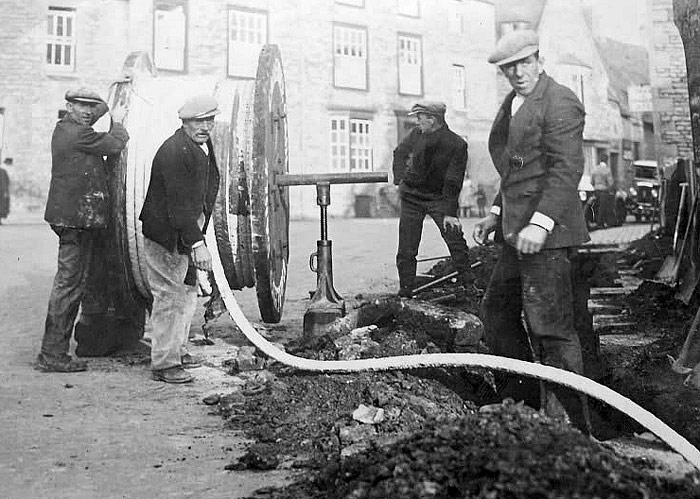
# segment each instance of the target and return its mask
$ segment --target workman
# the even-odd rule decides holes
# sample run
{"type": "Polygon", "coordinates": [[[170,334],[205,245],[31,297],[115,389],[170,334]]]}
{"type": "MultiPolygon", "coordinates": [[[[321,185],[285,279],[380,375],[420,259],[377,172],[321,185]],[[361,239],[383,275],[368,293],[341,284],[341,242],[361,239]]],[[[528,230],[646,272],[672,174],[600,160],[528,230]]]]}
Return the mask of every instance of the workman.
{"type": "Polygon", "coordinates": [[[38,369],[49,372],[72,372],[83,371],[88,367],[85,361],[73,359],[69,354],[69,344],[78,310],[105,310],[104,296],[88,291],[92,283],[106,283],[103,246],[108,219],[109,203],[107,185],[106,157],[120,154],[129,139],[128,133],[120,123],[124,119],[125,108],[113,109],[111,115],[111,127],[109,132],[96,132],[91,126],[108,111],[108,106],[98,93],[88,88],[67,91],[65,95],[67,113],[56,124],[51,141],[52,163],[51,180],[44,218],[59,237],[58,266],[49,301],[44,333],[37,363],[38,369]]]}
{"type": "MultiPolygon", "coordinates": [[[[584,167],[583,145],[584,107],[574,93],[551,78],[543,69],[544,59],[540,56],[538,34],[531,30],[518,30],[501,37],[488,60],[500,68],[512,87],[498,111],[490,133],[489,150],[494,164],[501,178],[500,187],[489,213],[476,224],[473,235],[477,243],[483,243],[490,233],[495,232],[496,241],[502,243],[502,250],[483,299],[481,316],[485,329],[485,340],[496,355],[537,362],[582,374],[583,366],[581,346],[574,325],[570,259],[577,247],[589,240],[577,189],[584,167]]],[[[569,390],[548,387],[542,397],[548,411],[564,408],[572,424],[585,432],[591,432],[585,398],[569,390]]],[[[540,394],[525,393],[527,382],[511,378],[502,395],[524,400],[538,406],[540,394]]]]}
{"type": "Polygon", "coordinates": [[[599,228],[603,228],[612,225],[614,216],[613,209],[615,185],[613,176],[610,168],[607,163],[607,155],[601,154],[599,163],[591,169],[591,180],[597,201],[596,224],[599,228]]]}
{"type": "Polygon", "coordinates": [[[469,270],[469,252],[458,215],[460,191],[463,185],[468,157],[468,147],[466,141],[450,129],[445,121],[446,106],[443,102],[424,101],[415,104],[408,114],[417,118],[417,125],[393,152],[393,183],[399,185],[400,203],[399,239],[396,259],[399,281],[399,297],[411,297],[415,288],[416,272],[416,258],[420,244],[425,216],[429,215],[437,225],[450,253],[454,269],[460,273],[459,278],[463,283],[469,270]]]}
{"type": "Polygon", "coordinates": [[[169,383],[190,383],[194,378],[184,369],[200,367],[200,361],[186,351],[192,318],[197,304],[197,270],[211,271],[212,259],[204,240],[204,235],[212,213],[219,185],[219,174],[210,135],[214,125],[214,117],[220,112],[215,98],[209,95],[200,95],[188,99],[178,111],[182,126],[160,146],[153,160],[149,186],[140,216],[144,236],[148,280],[153,298],[151,317],[151,366],[153,379],[169,383]]]}

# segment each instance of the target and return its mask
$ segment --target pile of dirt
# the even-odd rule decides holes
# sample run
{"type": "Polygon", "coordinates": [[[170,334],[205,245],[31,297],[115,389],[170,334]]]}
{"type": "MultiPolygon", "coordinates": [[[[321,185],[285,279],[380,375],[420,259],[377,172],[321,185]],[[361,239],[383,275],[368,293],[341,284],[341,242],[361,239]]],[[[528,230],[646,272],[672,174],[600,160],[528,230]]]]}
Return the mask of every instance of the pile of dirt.
{"type": "Polygon", "coordinates": [[[349,375],[310,375],[287,373],[283,370],[266,383],[266,389],[251,395],[232,393],[222,398],[219,408],[231,428],[244,429],[249,437],[255,440],[241,460],[246,469],[261,469],[274,468],[282,463],[292,467],[321,468],[338,459],[341,455],[361,451],[372,445],[379,445],[421,431],[427,420],[437,414],[449,420],[455,420],[475,411],[476,407],[439,383],[402,372],[388,373],[361,373],[349,375]],[[364,424],[353,419],[353,412],[362,406],[380,409],[382,415],[375,424],[364,424]],[[271,467],[264,463],[275,463],[271,467]]]}
{"type": "Polygon", "coordinates": [[[687,480],[673,480],[653,478],[643,470],[644,464],[629,462],[570,428],[522,405],[507,403],[497,406],[487,406],[458,420],[431,419],[422,430],[395,444],[374,449],[331,464],[313,479],[300,481],[282,490],[271,488],[260,490],[253,496],[257,499],[335,499],[400,497],[405,498],[467,498],[481,499],[504,498],[639,498],[678,499],[699,497],[700,488],[687,480]]]}
{"type": "MultiPolygon", "coordinates": [[[[266,374],[258,374],[257,386],[224,396],[218,407],[232,429],[243,430],[254,442],[243,457],[227,469],[299,469],[299,481],[283,489],[263,489],[254,496],[259,499],[307,498],[462,497],[486,498],[627,497],[681,498],[700,497],[698,474],[679,481],[656,478],[647,461],[627,461],[568,426],[526,406],[508,401],[494,406],[495,392],[483,373],[449,369],[343,375],[302,374],[274,364],[266,374]],[[352,415],[363,407],[381,418],[361,422],[352,415]]],[[[659,339],[639,348],[602,348],[611,369],[602,382],[655,413],[696,445],[700,442],[700,398],[670,371],[666,355],[678,353],[692,308],[676,301],[667,287],[646,281],[628,300],[628,316],[638,321],[638,328],[659,339]]],[[[495,246],[472,248],[472,262],[480,261],[468,282],[447,282],[421,294],[420,298],[478,315],[479,305],[499,253],[495,246]]],[[[422,332],[398,328],[389,319],[370,336],[374,345],[363,355],[384,356],[440,351],[422,332]]],[[[623,257],[630,266],[652,274],[651,265],[658,261],[658,240],[649,240],[631,247],[623,257]]],[[[317,345],[286,345],[295,355],[332,360],[339,354],[331,338],[322,338],[317,345]]],[[[451,270],[449,262],[440,262],[429,273],[443,276],[451,270]]],[[[613,414],[601,413],[603,418],[615,419],[613,414]]]]}

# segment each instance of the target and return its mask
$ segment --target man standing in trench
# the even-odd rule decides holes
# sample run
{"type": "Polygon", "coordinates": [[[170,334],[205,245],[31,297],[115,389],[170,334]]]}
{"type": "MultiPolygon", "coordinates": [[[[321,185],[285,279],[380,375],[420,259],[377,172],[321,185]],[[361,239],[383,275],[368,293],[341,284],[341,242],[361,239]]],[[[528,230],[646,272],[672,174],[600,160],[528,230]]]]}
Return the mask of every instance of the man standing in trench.
{"type": "Polygon", "coordinates": [[[204,242],[204,235],[211,216],[219,185],[219,174],[210,137],[214,124],[214,116],[219,113],[217,100],[211,96],[203,95],[188,99],[177,113],[183,125],[160,146],[153,160],[150,182],[140,217],[144,236],[148,280],[153,297],[151,320],[151,366],[153,379],[169,383],[185,383],[193,381],[193,377],[184,369],[200,367],[200,362],[185,350],[192,319],[197,303],[197,269],[210,272],[212,264],[211,256],[204,242]]]}
{"type": "MultiPolygon", "coordinates": [[[[487,343],[496,354],[527,361],[538,360],[545,364],[582,374],[583,370],[581,346],[575,330],[571,280],[571,259],[578,246],[589,240],[577,189],[584,165],[583,147],[584,107],[573,92],[555,81],[544,72],[537,33],[530,30],[517,30],[501,38],[488,60],[500,68],[513,88],[499,109],[489,137],[489,149],[493,162],[501,177],[500,189],[487,216],[475,224],[474,239],[481,244],[494,230],[496,241],[502,243],[502,251],[482,303],[482,315],[487,343]]],[[[549,410],[562,404],[573,425],[587,433],[591,433],[586,398],[569,390],[553,387],[540,397],[549,410]]],[[[511,378],[502,395],[518,399],[525,398],[535,406],[540,401],[533,397],[528,400],[527,382],[511,378]]]]}
{"type": "Polygon", "coordinates": [[[444,119],[446,108],[445,103],[425,101],[414,105],[408,114],[416,116],[418,125],[394,150],[393,164],[394,184],[399,185],[401,205],[396,263],[399,276],[399,297],[411,297],[415,287],[416,269],[416,258],[420,244],[425,216],[429,215],[437,225],[450,253],[455,270],[460,272],[460,280],[464,280],[469,269],[469,253],[458,216],[459,196],[463,184],[468,157],[468,145],[461,137],[450,130],[444,119]]]}
{"type": "Polygon", "coordinates": [[[77,90],[70,90],[65,94],[67,113],[56,125],[51,141],[52,161],[52,174],[45,214],[45,219],[59,238],[58,266],[50,297],[41,349],[37,359],[37,368],[49,372],[71,372],[84,371],[87,367],[86,362],[72,359],[69,354],[69,344],[79,308],[99,308],[100,296],[89,296],[86,292],[90,282],[107,280],[102,272],[105,267],[98,260],[102,255],[98,254],[108,220],[108,199],[106,163],[103,157],[120,154],[130,137],[120,122],[123,118],[124,109],[113,110],[110,132],[96,132],[91,126],[108,111],[107,103],[95,92],[84,87],[77,90]]]}

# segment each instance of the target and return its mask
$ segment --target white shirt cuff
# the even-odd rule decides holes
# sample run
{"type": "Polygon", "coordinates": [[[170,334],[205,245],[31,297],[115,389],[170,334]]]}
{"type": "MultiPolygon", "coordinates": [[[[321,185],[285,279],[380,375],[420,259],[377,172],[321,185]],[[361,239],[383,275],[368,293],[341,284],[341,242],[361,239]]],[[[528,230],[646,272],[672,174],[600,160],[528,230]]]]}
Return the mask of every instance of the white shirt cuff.
{"type": "Polygon", "coordinates": [[[501,207],[496,205],[495,205],[490,208],[489,212],[497,216],[500,216],[501,214],[501,207]]]}
{"type": "Polygon", "coordinates": [[[532,216],[530,220],[530,224],[536,225],[543,228],[549,233],[553,230],[555,223],[551,218],[545,215],[540,212],[535,212],[532,216]]]}
{"type": "Polygon", "coordinates": [[[204,245],[204,240],[199,240],[192,244],[192,250],[193,250],[200,246],[204,245]]]}

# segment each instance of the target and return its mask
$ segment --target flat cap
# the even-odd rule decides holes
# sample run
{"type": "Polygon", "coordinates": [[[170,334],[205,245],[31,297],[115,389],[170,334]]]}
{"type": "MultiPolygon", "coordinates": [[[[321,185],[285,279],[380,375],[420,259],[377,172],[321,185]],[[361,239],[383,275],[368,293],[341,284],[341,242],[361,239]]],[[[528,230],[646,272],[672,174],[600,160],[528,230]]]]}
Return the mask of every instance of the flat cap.
{"type": "Polygon", "coordinates": [[[408,115],[415,115],[419,113],[423,113],[432,115],[443,116],[446,112],[446,104],[442,102],[434,101],[422,101],[413,105],[408,115]]]}
{"type": "Polygon", "coordinates": [[[68,90],[65,94],[65,100],[69,102],[79,102],[97,104],[106,104],[106,102],[102,99],[98,93],[85,87],[80,87],[82,88],[68,90]]]}
{"type": "Polygon", "coordinates": [[[202,119],[210,117],[220,113],[217,100],[212,95],[199,95],[187,99],[180,109],[178,111],[179,118],[183,120],[196,119],[202,119]]]}
{"type": "Polygon", "coordinates": [[[513,31],[505,35],[498,41],[494,50],[488,59],[488,62],[500,66],[526,58],[539,50],[539,39],[538,35],[534,30],[527,29],[513,31]]]}

